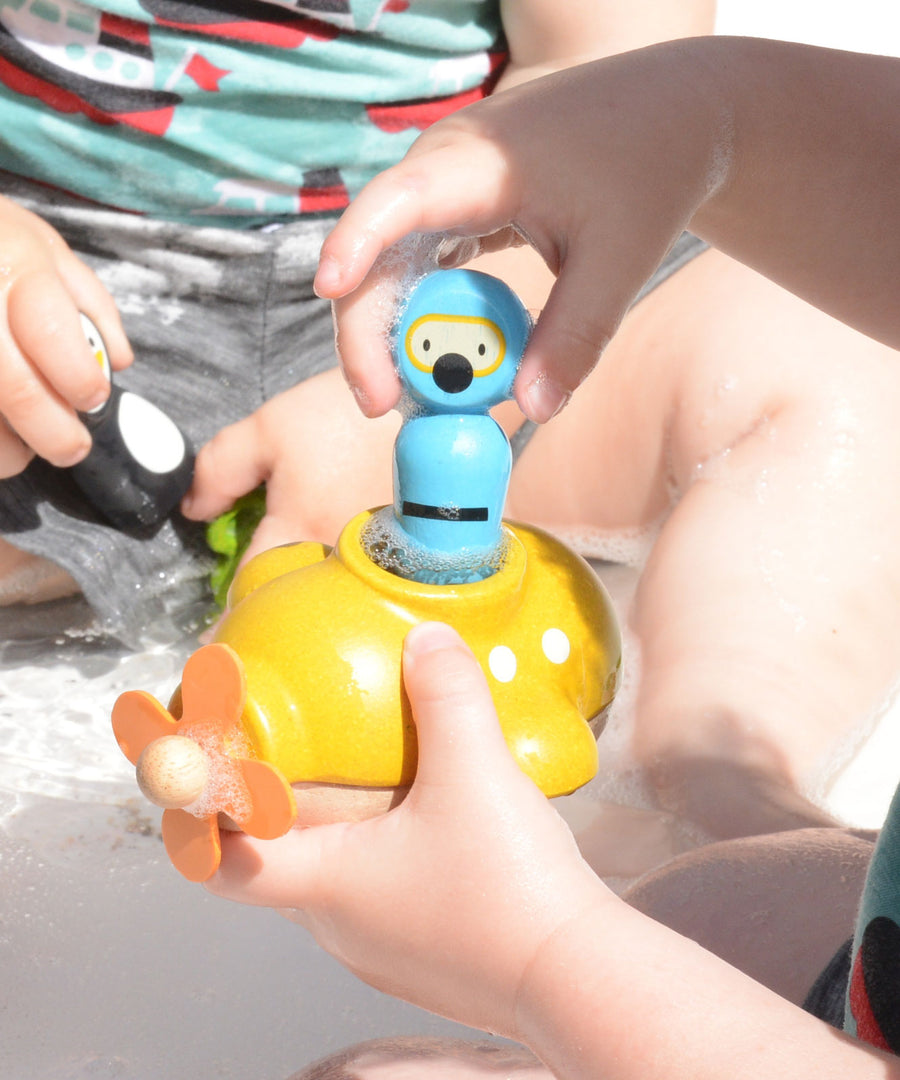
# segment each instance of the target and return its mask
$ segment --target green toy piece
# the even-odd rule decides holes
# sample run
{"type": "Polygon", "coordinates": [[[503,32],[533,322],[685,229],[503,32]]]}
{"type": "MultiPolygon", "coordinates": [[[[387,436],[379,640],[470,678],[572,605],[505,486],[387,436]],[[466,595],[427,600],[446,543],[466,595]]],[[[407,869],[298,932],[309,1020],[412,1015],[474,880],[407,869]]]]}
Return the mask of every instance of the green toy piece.
{"type": "Polygon", "coordinates": [[[228,592],[238,566],[249,544],[256,529],[266,512],[266,489],[264,484],[237,500],[231,509],[212,521],[207,527],[206,540],[209,547],[218,557],[217,563],[210,575],[210,583],[216,605],[222,609],[226,608],[228,592]]]}

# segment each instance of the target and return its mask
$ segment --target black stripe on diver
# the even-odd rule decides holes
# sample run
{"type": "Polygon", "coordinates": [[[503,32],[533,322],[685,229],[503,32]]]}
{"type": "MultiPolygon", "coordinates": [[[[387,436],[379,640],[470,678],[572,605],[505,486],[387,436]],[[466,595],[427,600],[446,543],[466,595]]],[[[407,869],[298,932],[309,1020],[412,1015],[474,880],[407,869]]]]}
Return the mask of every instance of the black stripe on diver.
{"type": "Polygon", "coordinates": [[[401,511],[404,516],[430,519],[467,522],[488,520],[488,507],[444,507],[407,501],[403,501],[401,511]]]}

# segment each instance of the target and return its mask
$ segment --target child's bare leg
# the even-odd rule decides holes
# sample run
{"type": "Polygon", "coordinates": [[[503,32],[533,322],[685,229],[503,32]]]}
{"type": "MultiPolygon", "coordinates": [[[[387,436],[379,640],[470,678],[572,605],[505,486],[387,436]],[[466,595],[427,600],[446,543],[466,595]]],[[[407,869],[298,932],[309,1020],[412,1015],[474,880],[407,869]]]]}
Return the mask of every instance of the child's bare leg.
{"type": "Polygon", "coordinates": [[[850,938],[875,837],[836,828],[809,829],[715,843],[693,850],[647,876],[625,893],[625,899],[639,910],[692,939],[794,1003],[802,1004],[811,986],[842,943],[850,938]]]}
{"type": "Polygon", "coordinates": [[[643,645],[644,677],[637,707],[637,752],[651,768],[668,807],[687,814],[724,837],[828,822],[799,795],[803,782],[833,756],[841,741],[875,710],[897,675],[893,651],[900,594],[900,519],[886,492],[900,465],[900,446],[895,419],[900,401],[900,374],[895,355],[741,270],[745,296],[755,293],[756,329],[742,316],[741,305],[722,303],[722,316],[697,335],[699,365],[692,385],[672,433],[672,479],[684,496],[662,531],[641,581],[633,621],[643,645]],[[724,398],[742,394],[758,403],[752,415],[738,406],[730,420],[724,398]],[[715,428],[717,411],[724,426],[710,442],[701,427],[715,428]],[[768,370],[770,385],[755,387],[768,370]]]}
{"type": "Polygon", "coordinates": [[[75,594],[79,591],[78,585],[67,572],[47,559],[25,552],[0,537],[0,606],[8,606],[20,603],[37,603],[75,594]]]}
{"type": "Polygon", "coordinates": [[[894,681],[900,588],[900,514],[889,494],[900,466],[900,369],[895,354],[821,314],[717,252],[708,252],[684,269],[633,310],[596,370],[562,414],[540,431],[526,451],[512,485],[513,512],[552,525],[583,526],[586,533],[649,527],[667,509],[673,490],[681,499],[663,525],[639,585],[632,621],[643,647],[642,682],[636,712],[636,752],[652,772],[665,807],[694,819],[718,837],[829,823],[829,817],[803,797],[803,784],[878,705],[894,681]]]}

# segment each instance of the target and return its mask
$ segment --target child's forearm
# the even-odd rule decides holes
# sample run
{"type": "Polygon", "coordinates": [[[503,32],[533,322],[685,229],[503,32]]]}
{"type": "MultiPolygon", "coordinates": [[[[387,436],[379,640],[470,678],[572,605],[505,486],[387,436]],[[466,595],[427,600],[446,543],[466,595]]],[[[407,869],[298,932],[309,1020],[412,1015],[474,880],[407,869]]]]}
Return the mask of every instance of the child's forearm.
{"type": "Polygon", "coordinates": [[[900,319],[897,314],[896,285],[900,275],[900,133],[896,109],[900,98],[900,60],[748,38],[692,42],[682,63],[696,66],[696,76],[713,93],[720,93],[731,131],[726,181],[696,214],[692,226],[705,238],[832,314],[893,345],[900,345],[900,319]]]}
{"type": "Polygon", "coordinates": [[[567,925],[546,943],[532,963],[519,994],[517,1012],[519,1035],[561,1080],[760,1080],[883,1080],[900,1076],[899,1061],[834,1031],[688,940],[621,904],[613,912],[607,904],[601,927],[596,912],[567,925]]]}

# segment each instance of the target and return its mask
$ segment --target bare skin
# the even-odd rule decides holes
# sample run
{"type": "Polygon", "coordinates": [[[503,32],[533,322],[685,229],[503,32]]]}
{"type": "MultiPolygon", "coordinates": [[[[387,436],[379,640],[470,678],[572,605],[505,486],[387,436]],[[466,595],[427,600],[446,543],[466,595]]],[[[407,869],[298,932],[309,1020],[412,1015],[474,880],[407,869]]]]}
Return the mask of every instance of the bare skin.
{"type": "MultiPolygon", "coordinates": [[[[417,727],[420,750],[418,773],[406,800],[391,813],[360,823],[297,830],[268,843],[237,834],[223,838],[223,864],[207,887],[227,899],[279,908],[352,971],[373,986],[455,1020],[516,1040],[530,1049],[545,1068],[468,1047],[454,1062],[454,1046],[363,1047],[344,1056],[331,1074],[321,1062],[309,1077],[406,1075],[427,1078],[517,1075],[575,1080],[715,1080],[748,1077],[892,1079],[900,1074],[895,1059],[833,1031],[766,986],[638,909],[673,904],[685,882],[710,886],[708,904],[737,901],[734,912],[718,918],[714,929],[732,937],[736,920],[767,905],[763,947],[779,944],[781,908],[810,898],[816,905],[805,920],[795,912],[785,929],[802,930],[817,918],[818,904],[836,898],[836,913],[818,935],[820,952],[851,914],[847,894],[858,885],[866,854],[842,851],[831,829],[805,843],[803,833],[759,839],[782,848],[759,884],[752,866],[767,867],[764,849],[742,840],[743,851],[730,858],[732,846],[669,880],[649,882],[632,907],[611,893],[582,861],[569,831],[511,758],[501,734],[485,679],[471,654],[451,629],[426,622],[409,631],[404,648],[404,679],[417,727]],[[769,884],[796,885],[805,866],[808,877],[802,892],[769,893],[769,884]],[[830,869],[853,879],[836,884],[830,869]],[[732,891],[744,877],[753,888],[732,891]]],[[[816,957],[794,942],[791,951],[812,971],[816,957]]],[[[688,922],[697,916],[689,897],[688,922]]],[[[756,927],[745,921],[749,943],[756,927]]],[[[674,922],[685,912],[669,910],[674,922]]]]}
{"type": "Polygon", "coordinates": [[[513,516],[525,505],[542,507],[535,521],[594,539],[600,555],[606,534],[661,526],[639,583],[630,619],[642,648],[642,680],[635,708],[635,751],[653,775],[664,806],[720,838],[830,823],[828,816],[799,794],[841,744],[881,703],[897,676],[891,645],[899,626],[900,569],[893,551],[900,536],[900,518],[877,484],[900,465],[900,439],[892,419],[900,402],[900,370],[891,349],[858,335],[715,250],[695,261],[635,309],[568,407],[536,435],[513,478],[510,501],[513,516]]]}
{"type": "MultiPolygon", "coordinates": [[[[632,907],[697,943],[794,1004],[802,1004],[812,984],[850,932],[873,845],[874,836],[829,828],[809,829],[707,845],[679,857],[634,885],[623,898],[632,907]]],[[[346,1048],[301,1070],[290,1080],[380,1080],[402,1075],[421,1080],[472,1080],[492,1076],[513,1076],[518,1080],[551,1080],[552,1075],[527,1048],[449,1038],[396,1037],[373,1040],[346,1048]]]]}

